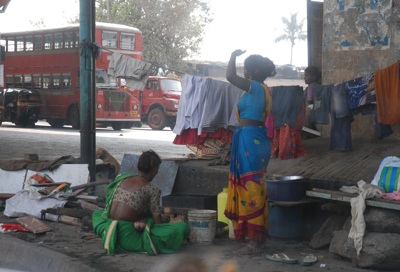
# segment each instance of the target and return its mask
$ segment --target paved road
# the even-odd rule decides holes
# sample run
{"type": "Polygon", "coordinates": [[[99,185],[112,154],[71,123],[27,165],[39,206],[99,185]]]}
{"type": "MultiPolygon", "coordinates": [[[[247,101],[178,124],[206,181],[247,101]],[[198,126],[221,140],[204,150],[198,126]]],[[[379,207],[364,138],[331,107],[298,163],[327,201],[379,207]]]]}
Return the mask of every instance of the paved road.
{"type": "MultiPolygon", "coordinates": [[[[24,158],[24,154],[38,154],[40,160],[51,160],[56,159],[62,156],[69,155],[76,157],[80,157],[80,132],[67,126],[63,128],[52,128],[45,122],[38,121],[35,128],[24,128],[15,126],[11,123],[5,122],[0,126],[0,159],[20,159],[24,158]]],[[[157,152],[163,159],[170,158],[186,158],[191,152],[186,146],[172,144],[176,135],[170,130],[166,128],[162,131],[155,131],[144,125],[142,128],[126,129],[119,131],[114,131],[111,127],[107,128],[100,128],[96,129],[96,146],[105,148],[121,163],[124,154],[140,154],[142,151],[150,148],[157,152]]]]}

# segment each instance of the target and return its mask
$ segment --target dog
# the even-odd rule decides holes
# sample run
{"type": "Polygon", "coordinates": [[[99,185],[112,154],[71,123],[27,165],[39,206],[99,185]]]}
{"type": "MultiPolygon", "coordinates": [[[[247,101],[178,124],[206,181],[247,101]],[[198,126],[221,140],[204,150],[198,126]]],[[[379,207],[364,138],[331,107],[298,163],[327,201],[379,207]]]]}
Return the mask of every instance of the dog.
{"type": "Polygon", "coordinates": [[[115,172],[118,174],[120,170],[120,164],[106,149],[99,147],[96,150],[96,159],[100,159],[101,160],[105,163],[108,163],[114,166],[115,172]]]}

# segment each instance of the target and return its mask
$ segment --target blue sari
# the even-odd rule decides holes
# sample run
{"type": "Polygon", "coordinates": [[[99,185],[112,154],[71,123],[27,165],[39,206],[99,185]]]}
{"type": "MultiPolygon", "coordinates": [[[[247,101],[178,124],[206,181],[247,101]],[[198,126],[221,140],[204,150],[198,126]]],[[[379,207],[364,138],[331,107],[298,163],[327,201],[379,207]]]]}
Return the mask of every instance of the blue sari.
{"type": "MultiPolygon", "coordinates": [[[[225,214],[232,222],[236,238],[241,239],[245,237],[258,241],[262,241],[266,238],[267,220],[267,203],[266,180],[267,167],[271,154],[271,146],[269,138],[267,136],[267,128],[264,126],[253,126],[237,127],[234,132],[232,142],[228,192],[227,202],[225,210],[225,214]]],[[[260,112],[256,113],[255,120],[260,120],[260,116],[265,119],[269,112],[272,100],[267,86],[256,82],[252,82],[250,91],[242,96],[251,96],[250,101],[259,101],[256,103],[263,103],[266,107],[259,107],[265,112],[260,112]]],[[[239,103],[246,104],[251,108],[252,104],[240,101],[239,103]]],[[[254,107],[250,109],[254,114],[254,107]]],[[[240,115],[243,118],[242,112],[240,115]]]]}

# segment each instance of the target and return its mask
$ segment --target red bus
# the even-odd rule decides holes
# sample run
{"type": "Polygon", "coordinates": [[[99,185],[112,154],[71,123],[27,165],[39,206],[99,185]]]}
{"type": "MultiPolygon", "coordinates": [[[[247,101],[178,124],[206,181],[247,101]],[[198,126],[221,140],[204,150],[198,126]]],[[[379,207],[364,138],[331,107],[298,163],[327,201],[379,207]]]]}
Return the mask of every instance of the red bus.
{"type": "MultiPolygon", "coordinates": [[[[5,52],[4,63],[4,76],[1,88],[22,88],[36,90],[40,92],[43,103],[40,113],[40,119],[44,119],[53,127],[62,127],[69,124],[74,128],[80,128],[79,106],[80,96],[80,61],[79,24],[64,27],[14,32],[2,32],[0,38],[0,45],[4,46],[5,52]]],[[[140,124],[140,103],[137,98],[132,95],[130,91],[123,88],[119,79],[111,77],[107,73],[110,57],[113,52],[130,56],[142,61],[142,32],[136,28],[122,25],[104,23],[96,23],[95,41],[101,49],[100,54],[96,61],[96,122],[105,126],[112,126],[115,131],[124,128],[131,128],[136,122],[140,124]]]]}

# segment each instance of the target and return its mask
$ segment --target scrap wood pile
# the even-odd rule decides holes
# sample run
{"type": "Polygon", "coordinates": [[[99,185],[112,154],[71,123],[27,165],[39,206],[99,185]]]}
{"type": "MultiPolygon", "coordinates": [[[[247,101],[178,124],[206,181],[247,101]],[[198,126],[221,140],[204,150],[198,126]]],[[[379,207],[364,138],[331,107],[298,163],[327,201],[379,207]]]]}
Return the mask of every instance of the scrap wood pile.
{"type": "Polygon", "coordinates": [[[51,230],[46,221],[52,221],[80,227],[82,230],[87,231],[91,230],[91,216],[94,210],[104,209],[104,199],[100,197],[91,195],[91,189],[95,186],[108,183],[104,181],[96,182],[92,182],[71,187],[69,182],[54,182],[48,176],[38,173],[28,179],[24,189],[14,194],[6,193],[8,194],[0,193],[0,210],[7,219],[3,218],[0,224],[0,233],[14,232],[19,231],[31,232],[35,234],[44,233],[51,230]]]}

